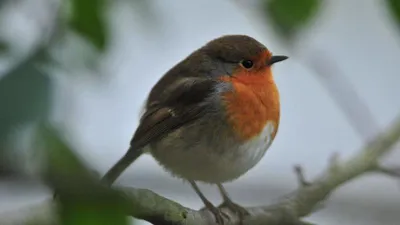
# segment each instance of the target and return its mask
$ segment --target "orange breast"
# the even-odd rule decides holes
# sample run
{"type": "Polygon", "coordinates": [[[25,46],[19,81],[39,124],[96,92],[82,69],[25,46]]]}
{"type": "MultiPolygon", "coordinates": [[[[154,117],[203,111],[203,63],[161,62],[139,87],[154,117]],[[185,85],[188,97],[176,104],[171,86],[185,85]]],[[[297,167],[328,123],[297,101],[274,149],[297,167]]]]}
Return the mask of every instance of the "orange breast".
{"type": "Polygon", "coordinates": [[[223,77],[222,80],[231,82],[234,90],[231,92],[226,92],[223,97],[227,113],[228,120],[231,124],[241,140],[245,141],[259,135],[267,123],[269,121],[273,122],[275,128],[271,138],[274,138],[278,129],[280,116],[280,108],[279,93],[270,71],[264,72],[261,74],[256,74],[252,75],[248,74],[240,75],[232,77],[223,77]]]}

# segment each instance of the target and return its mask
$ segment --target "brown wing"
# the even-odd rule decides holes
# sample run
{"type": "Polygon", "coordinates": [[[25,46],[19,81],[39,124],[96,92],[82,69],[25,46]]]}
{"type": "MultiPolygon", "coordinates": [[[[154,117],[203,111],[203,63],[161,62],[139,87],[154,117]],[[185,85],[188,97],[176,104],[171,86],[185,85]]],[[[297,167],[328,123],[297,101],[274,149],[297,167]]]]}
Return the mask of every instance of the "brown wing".
{"type": "Polygon", "coordinates": [[[141,119],[140,123],[131,141],[131,145],[133,149],[141,148],[149,143],[162,137],[174,130],[201,117],[206,111],[209,106],[205,100],[213,90],[216,83],[214,80],[203,78],[181,78],[162,93],[158,98],[158,99],[148,103],[147,108],[141,119]]]}

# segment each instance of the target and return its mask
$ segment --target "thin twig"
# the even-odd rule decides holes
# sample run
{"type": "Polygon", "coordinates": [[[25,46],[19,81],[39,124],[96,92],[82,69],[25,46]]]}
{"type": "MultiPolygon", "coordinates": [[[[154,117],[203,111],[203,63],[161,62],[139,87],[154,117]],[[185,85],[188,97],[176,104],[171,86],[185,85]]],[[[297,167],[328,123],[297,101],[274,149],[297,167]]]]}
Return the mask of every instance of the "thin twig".
{"type": "Polygon", "coordinates": [[[392,177],[400,178],[400,167],[395,167],[391,168],[379,166],[377,167],[376,167],[375,171],[392,177]]]}
{"type": "Polygon", "coordinates": [[[298,165],[297,164],[294,168],[298,181],[300,187],[304,187],[310,185],[310,183],[306,180],[302,166],[298,165]]]}

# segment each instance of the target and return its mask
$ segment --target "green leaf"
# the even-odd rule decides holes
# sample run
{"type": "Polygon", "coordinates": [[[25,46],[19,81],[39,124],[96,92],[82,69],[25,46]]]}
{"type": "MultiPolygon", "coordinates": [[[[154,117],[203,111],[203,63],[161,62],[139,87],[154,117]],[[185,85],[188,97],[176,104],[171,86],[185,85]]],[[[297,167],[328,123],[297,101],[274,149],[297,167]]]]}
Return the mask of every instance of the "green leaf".
{"type": "Polygon", "coordinates": [[[7,44],[2,41],[0,41],[0,54],[8,50],[8,48],[7,44]]]}
{"type": "Polygon", "coordinates": [[[30,123],[39,121],[46,118],[50,109],[51,84],[49,76],[39,66],[43,59],[45,49],[41,49],[30,57],[18,64],[0,77],[0,174],[5,175],[10,175],[14,176],[19,174],[14,174],[18,168],[10,162],[9,158],[12,153],[7,147],[7,138],[13,131],[30,123]]]}
{"type": "Polygon", "coordinates": [[[46,177],[51,184],[63,189],[70,191],[74,188],[74,185],[82,186],[86,186],[94,182],[91,174],[87,172],[87,170],[84,165],[74,153],[68,144],[61,136],[58,130],[57,130],[48,124],[41,124],[36,132],[38,144],[37,149],[41,149],[46,158],[46,177]],[[71,183],[72,179],[76,181],[71,183]]]}
{"type": "Polygon", "coordinates": [[[305,26],[308,25],[315,15],[320,7],[322,0],[263,0],[263,6],[265,11],[266,11],[268,22],[270,22],[278,34],[283,38],[288,41],[292,41],[305,26]]]}
{"type": "Polygon", "coordinates": [[[98,196],[99,199],[92,199],[90,202],[86,199],[69,199],[64,201],[62,207],[61,215],[62,225],[108,225],[112,224],[119,225],[128,225],[128,219],[123,210],[114,205],[113,203],[102,200],[103,196],[98,196]]]}
{"type": "Polygon", "coordinates": [[[51,84],[50,78],[43,69],[39,67],[42,55],[38,53],[27,59],[9,71],[0,78],[0,140],[6,136],[10,130],[27,123],[41,120],[47,117],[50,108],[51,84]]]}
{"type": "Polygon", "coordinates": [[[8,1],[10,0],[0,0],[0,11],[2,8],[3,7],[10,2],[8,1]]]}
{"type": "Polygon", "coordinates": [[[389,11],[390,11],[393,17],[393,18],[400,29],[400,0],[386,0],[387,6],[389,7],[389,11]]]}
{"type": "Polygon", "coordinates": [[[70,20],[70,25],[72,29],[94,44],[97,47],[102,50],[105,48],[107,40],[105,28],[105,23],[103,15],[103,10],[105,2],[104,0],[70,0],[71,2],[72,14],[70,20]]]}
{"type": "Polygon", "coordinates": [[[111,224],[120,225],[128,225],[127,209],[125,200],[120,194],[113,190],[100,184],[100,182],[76,155],[72,149],[62,137],[59,131],[49,125],[46,124],[39,127],[37,131],[37,148],[42,149],[47,159],[46,161],[47,167],[45,173],[46,180],[51,187],[57,191],[58,212],[62,225],[107,225],[111,224]]]}

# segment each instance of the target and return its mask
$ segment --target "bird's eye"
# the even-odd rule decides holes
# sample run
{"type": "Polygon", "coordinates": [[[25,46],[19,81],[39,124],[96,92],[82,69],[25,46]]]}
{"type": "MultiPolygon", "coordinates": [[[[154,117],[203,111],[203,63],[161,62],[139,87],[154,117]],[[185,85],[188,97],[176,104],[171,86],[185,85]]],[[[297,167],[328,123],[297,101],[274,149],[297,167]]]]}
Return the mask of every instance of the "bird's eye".
{"type": "Polygon", "coordinates": [[[241,64],[244,68],[249,69],[253,67],[253,62],[250,60],[245,60],[241,61],[241,64]]]}

